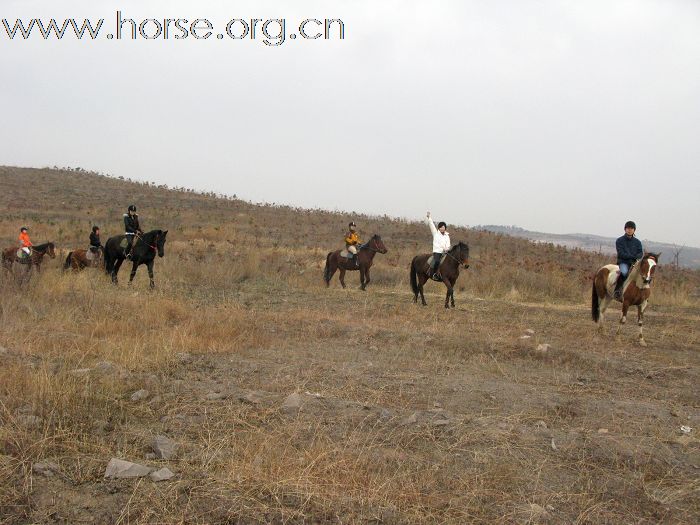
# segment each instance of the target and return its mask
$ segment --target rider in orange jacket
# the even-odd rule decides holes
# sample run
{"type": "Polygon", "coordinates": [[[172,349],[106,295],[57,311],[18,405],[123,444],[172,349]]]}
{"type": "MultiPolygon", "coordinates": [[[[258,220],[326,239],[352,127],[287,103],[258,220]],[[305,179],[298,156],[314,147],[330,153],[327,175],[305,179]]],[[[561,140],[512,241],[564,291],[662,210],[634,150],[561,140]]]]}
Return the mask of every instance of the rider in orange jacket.
{"type": "Polygon", "coordinates": [[[28,232],[28,228],[22,227],[20,230],[19,241],[21,250],[28,256],[31,254],[31,249],[32,243],[29,237],[28,232]]]}

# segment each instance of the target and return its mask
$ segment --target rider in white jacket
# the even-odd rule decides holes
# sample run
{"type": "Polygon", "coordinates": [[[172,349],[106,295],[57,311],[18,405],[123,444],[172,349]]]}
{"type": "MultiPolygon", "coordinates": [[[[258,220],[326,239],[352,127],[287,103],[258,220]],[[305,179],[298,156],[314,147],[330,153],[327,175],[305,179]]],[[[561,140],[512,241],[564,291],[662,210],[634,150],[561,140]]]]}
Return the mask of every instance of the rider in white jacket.
{"type": "Polygon", "coordinates": [[[431,276],[436,274],[443,255],[445,253],[450,249],[451,244],[449,234],[446,230],[446,223],[442,221],[438,223],[437,229],[432,220],[429,210],[427,213],[426,220],[431,230],[433,237],[433,264],[431,270],[431,276]]]}

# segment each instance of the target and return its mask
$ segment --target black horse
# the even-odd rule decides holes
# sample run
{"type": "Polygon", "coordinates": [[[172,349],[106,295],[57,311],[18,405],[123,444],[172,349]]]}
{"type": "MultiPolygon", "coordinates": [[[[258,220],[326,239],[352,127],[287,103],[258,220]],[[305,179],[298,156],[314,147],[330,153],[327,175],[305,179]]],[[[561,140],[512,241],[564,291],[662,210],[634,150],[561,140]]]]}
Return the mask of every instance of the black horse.
{"type": "MultiPolygon", "coordinates": [[[[164,245],[166,240],[167,230],[153,230],[136,237],[133,245],[131,260],[133,264],[129,282],[133,281],[138,267],[142,264],[147,264],[151,288],[155,287],[153,272],[154,261],[157,253],[159,257],[164,257],[164,245]]],[[[105,270],[111,277],[114,284],[118,283],[117,276],[118,272],[121,265],[126,258],[125,249],[123,245],[126,238],[125,234],[109,238],[105,244],[104,251],[105,270]]]]}

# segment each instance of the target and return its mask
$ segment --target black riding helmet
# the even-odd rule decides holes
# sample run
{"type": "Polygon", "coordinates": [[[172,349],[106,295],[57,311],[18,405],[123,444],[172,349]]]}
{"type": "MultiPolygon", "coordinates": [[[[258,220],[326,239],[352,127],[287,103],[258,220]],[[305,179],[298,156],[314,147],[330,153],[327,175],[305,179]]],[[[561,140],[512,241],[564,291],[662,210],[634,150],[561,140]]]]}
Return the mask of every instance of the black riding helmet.
{"type": "Polygon", "coordinates": [[[349,223],[348,227],[351,228],[356,227],[356,225],[354,221],[353,221],[349,223]]]}
{"type": "Polygon", "coordinates": [[[136,209],[135,205],[131,204],[133,205],[129,205],[128,210],[129,211],[131,211],[136,212],[136,209]]]}
{"type": "Polygon", "coordinates": [[[20,228],[20,232],[23,232],[28,231],[28,228],[24,226],[20,228]]]}
{"type": "Polygon", "coordinates": [[[632,228],[636,230],[636,223],[630,220],[626,222],[624,227],[625,229],[630,228],[632,228]]]}

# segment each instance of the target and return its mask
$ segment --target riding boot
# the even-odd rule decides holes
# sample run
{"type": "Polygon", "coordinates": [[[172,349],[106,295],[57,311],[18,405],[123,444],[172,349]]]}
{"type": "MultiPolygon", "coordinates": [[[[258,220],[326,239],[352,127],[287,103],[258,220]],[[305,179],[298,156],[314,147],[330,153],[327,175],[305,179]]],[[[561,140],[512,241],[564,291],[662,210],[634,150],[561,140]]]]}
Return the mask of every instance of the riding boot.
{"type": "Polygon", "coordinates": [[[623,287],[625,279],[625,278],[621,273],[618,277],[615,288],[613,296],[615,300],[617,300],[622,301],[623,295],[623,287]]]}
{"type": "Polygon", "coordinates": [[[353,258],[355,265],[356,268],[359,268],[360,264],[359,263],[359,259],[358,254],[354,254],[353,257],[353,258]]]}

